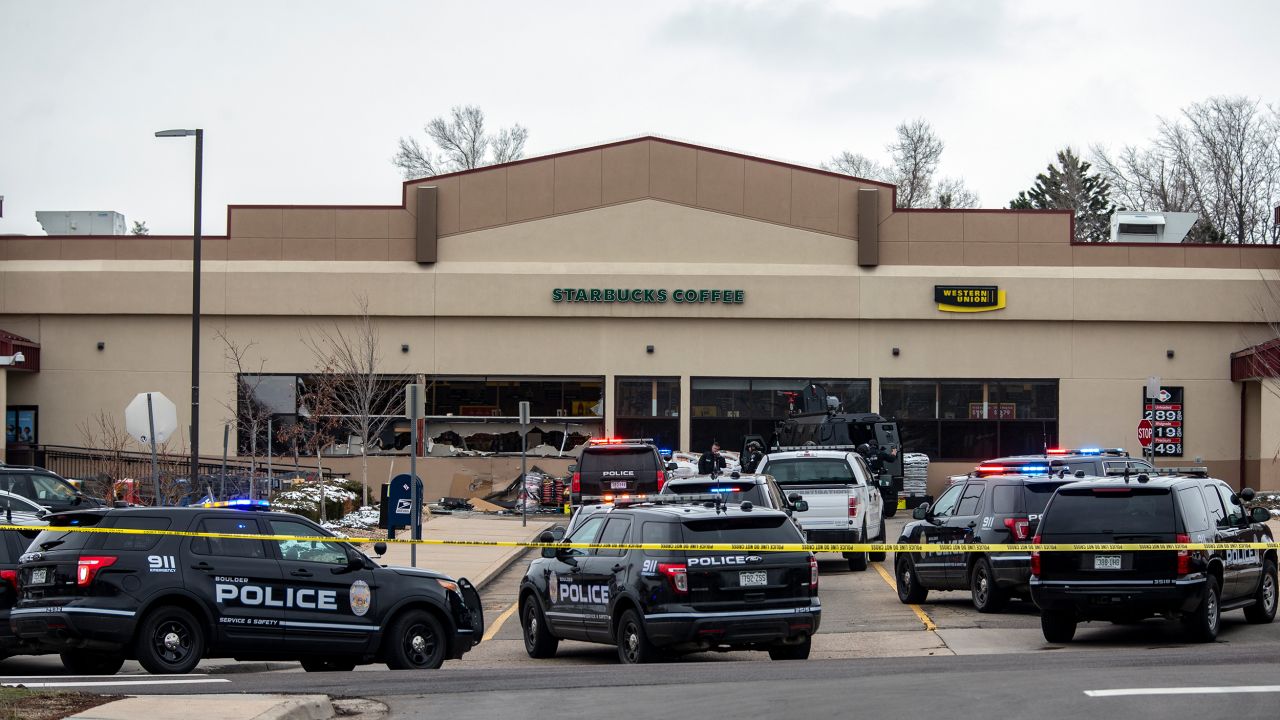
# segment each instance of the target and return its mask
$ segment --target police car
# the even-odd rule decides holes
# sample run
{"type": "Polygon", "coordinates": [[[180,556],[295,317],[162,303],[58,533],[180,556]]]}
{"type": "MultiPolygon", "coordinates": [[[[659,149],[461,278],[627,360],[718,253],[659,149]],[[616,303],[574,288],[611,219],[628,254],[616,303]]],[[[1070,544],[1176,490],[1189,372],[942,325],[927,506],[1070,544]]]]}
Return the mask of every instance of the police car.
{"type": "MultiPolygon", "coordinates": [[[[530,565],[520,585],[519,608],[526,651],[533,658],[553,657],[562,638],[616,645],[620,661],[625,664],[647,663],[662,656],[701,651],[766,650],[775,660],[806,659],[821,617],[816,560],[811,552],[778,552],[580,549],[547,547],[530,565]]],[[[587,514],[565,540],[565,544],[802,543],[802,536],[785,512],[754,507],[749,503],[730,505],[716,495],[697,496],[658,496],[641,503],[622,503],[587,514]]],[[[539,541],[557,543],[556,534],[547,530],[539,541]]]]}
{"type": "Polygon", "coordinates": [[[205,657],[266,660],[300,660],[307,671],[348,670],[363,663],[383,662],[393,669],[437,668],[447,659],[458,659],[481,640],[483,619],[479,596],[470,583],[425,570],[380,566],[343,541],[235,538],[224,535],[315,537],[333,535],[303,517],[287,513],[219,508],[117,508],[55,514],[19,560],[20,600],[9,615],[10,628],[29,653],[61,652],[64,663],[80,672],[113,673],[130,657],[152,673],[188,673],[205,657]],[[71,531],[76,528],[209,533],[205,537],[71,531]]]}

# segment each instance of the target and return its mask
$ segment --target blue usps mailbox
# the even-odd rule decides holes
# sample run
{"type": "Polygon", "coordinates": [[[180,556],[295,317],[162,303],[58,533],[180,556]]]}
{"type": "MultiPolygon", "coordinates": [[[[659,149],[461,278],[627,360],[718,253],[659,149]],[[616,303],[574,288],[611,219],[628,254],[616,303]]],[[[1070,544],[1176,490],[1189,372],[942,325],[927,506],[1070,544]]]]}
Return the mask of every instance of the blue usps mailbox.
{"type": "MultiPolygon", "coordinates": [[[[395,528],[408,527],[412,524],[412,501],[413,493],[411,482],[413,476],[404,473],[394,477],[389,484],[385,501],[386,513],[386,523],[389,533],[393,532],[395,528]]],[[[419,498],[423,497],[423,487],[421,478],[417,478],[417,494],[419,498]]]]}

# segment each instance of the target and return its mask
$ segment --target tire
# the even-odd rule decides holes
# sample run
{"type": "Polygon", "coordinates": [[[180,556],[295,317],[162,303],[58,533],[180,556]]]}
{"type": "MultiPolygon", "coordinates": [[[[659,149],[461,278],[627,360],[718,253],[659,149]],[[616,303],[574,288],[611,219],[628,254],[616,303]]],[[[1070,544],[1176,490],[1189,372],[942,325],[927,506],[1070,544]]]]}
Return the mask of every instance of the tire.
{"type": "Polygon", "coordinates": [[[333,659],[308,658],[301,661],[301,665],[306,672],[348,672],[354,670],[357,664],[355,660],[348,660],[339,658],[333,659]]]}
{"type": "Polygon", "coordinates": [[[115,675],[123,665],[125,660],[123,656],[113,654],[80,650],[73,650],[59,654],[65,669],[74,675],[115,675]]]}
{"type": "Polygon", "coordinates": [[[905,604],[918,604],[924,602],[928,595],[928,589],[922,586],[912,563],[907,557],[899,555],[895,564],[895,571],[896,587],[900,601],[905,604]]]}
{"type": "Polygon", "coordinates": [[[1255,594],[1255,604],[1244,609],[1244,613],[1248,622],[1255,624],[1268,624],[1274,620],[1277,609],[1277,568],[1275,562],[1269,559],[1264,562],[1263,573],[1259,587],[1255,594]]]}
{"type": "Polygon", "coordinates": [[[658,660],[660,654],[658,648],[649,641],[639,614],[634,609],[627,609],[621,616],[618,622],[616,635],[619,661],[623,664],[639,664],[650,663],[658,660]]]}
{"type": "Polygon", "coordinates": [[[1215,641],[1219,631],[1221,618],[1220,595],[1220,586],[1218,580],[1211,575],[1207,580],[1200,603],[1195,609],[1183,615],[1182,620],[1185,629],[1189,637],[1196,642],[1205,643],[1215,641]]]}
{"type": "Polygon", "coordinates": [[[812,636],[806,636],[801,644],[777,645],[769,648],[769,653],[770,659],[775,661],[796,660],[807,660],[810,654],[812,641],[812,636]]]}
{"type": "MultiPolygon", "coordinates": [[[[868,570],[870,558],[869,552],[858,552],[847,555],[849,568],[851,571],[860,572],[868,570]]],[[[861,535],[861,542],[865,543],[869,541],[866,529],[865,520],[861,535]]]]}
{"type": "Polygon", "coordinates": [[[202,624],[187,610],[174,606],[163,606],[153,610],[145,617],[136,634],[134,645],[134,657],[151,674],[185,674],[193,670],[203,657],[206,645],[205,630],[202,624]]]}
{"type": "MultiPolygon", "coordinates": [[[[885,543],[887,538],[884,517],[882,511],[882,517],[879,524],[879,538],[878,542],[882,544],[885,543]]],[[[874,562],[883,562],[887,557],[887,553],[883,551],[878,552],[870,552],[870,560],[874,562]]]]}
{"type": "Polygon", "coordinates": [[[1041,615],[1041,622],[1042,632],[1045,640],[1051,643],[1064,644],[1070,642],[1074,637],[1078,624],[1078,620],[1074,613],[1069,611],[1053,610],[1044,610],[1041,615]]]}
{"type": "Polygon", "coordinates": [[[974,607],[981,613],[995,613],[1004,609],[1008,603],[1009,597],[1008,592],[997,584],[990,559],[984,556],[978,559],[970,573],[970,588],[974,607]]]}
{"type": "Polygon", "coordinates": [[[399,615],[392,625],[386,640],[386,663],[390,669],[438,669],[443,664],[446,654],[448,641],[440,622],[432,613],[418,609],[411,609],[399,615]]]}
{"type": "Polygon", "coordinates": [[[521,616],[522,633],[527,654],[532,658],[549,658],[554,656],[558,647],[559,639],[550,634],[550,629],[535,597],[529,596],[526,601],[521,616]]]}

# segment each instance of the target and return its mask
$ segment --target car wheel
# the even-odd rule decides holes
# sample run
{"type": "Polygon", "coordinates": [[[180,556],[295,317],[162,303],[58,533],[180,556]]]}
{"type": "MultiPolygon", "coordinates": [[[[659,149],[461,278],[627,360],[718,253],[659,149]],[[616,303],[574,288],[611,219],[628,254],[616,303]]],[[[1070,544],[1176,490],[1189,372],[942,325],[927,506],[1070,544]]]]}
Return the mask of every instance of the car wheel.
{"type": "MultiPolygon", "coordinates": [[[[870,553],[866,551],[862,551],[845,555],[848,560],[849,570],[859,572],[867,570],[870,559],[870,553]]],[[[867,543],[868,539],[865,522],[862,529],[860,542],[867,543]]]]}
{"type": "Polygon", "coordinates": [[[1245,609],[1244,614],[1249,623],[1264,624],[1270,623],[1274,620],[1277,609],[1277,568],[1275,562],[1271,560],[1266,560],[1258,589],[1255,594],[1255,604],[1245,609]]]}
{"type": "Polygon", "coordinates": [[[143,621],[135,638],[134,655],[143,668],[153,674],[187,674],[202,660],[205,648],[205,632],[203,626],[190,612],[178,607],[164,606],[151,611],[143,621]]]}
{"type": "MultiPolygon", "coordinates": [[[[882,517],[879,524],[879,531],[878,542],[882,544],[886,542],[886,528],[882,511],[882,517]]],[[[887,558],[887,553],[883,551],[870,553],[870,560],[876,562],[882,562],[887,558]]]]}
{"type": "Polygon", "coordinates": [[[124,657],[120,655],[80,650],[73,650],[59,654],[60,658],[65,669],[75,675],[115,675],[124,664],[124,657]]]}
{"type": "Polygon", "coordinates": [[[990,560],[982,556],[975,564],[970,575],[970,584],[973,603],[975,608],[981,613],[994,613],[1004,609],[1008,601],[1008,593],[997,584],[990,560]]]}
{"type": "Polygon", "coordinates": [[[1218,634],[1220,623],[1220,589],[1218,580],[1214,577],[1210,576],[1206,582],[1204,592],[1200,604],[1192,611],[1183,615],[1183,623],[1190,637],[1197,642],[1211,642],[1215,640],[1218,634]]]}
{"type": "Polygon", "coordinates": [[[649,641],[639,614],[634,609],[627,609],[622,615],[618,622],[616,635],[619,660],[624,664],[641,664],[655,661],[659,656],[659,650],[649,641]]]}
{"type": "Polygon", "coordinates": [[[884,497],[882,504],[882,516],[886,518],[891,518],[895,516],[897,511],[897,498],[896,496],[892,498],[884,497]]]}
{"type": "Polygon", "coordinates": [[[444,663],[447,646],[447,640],[440,622],[434,615],[424,610],[413,609],[403,613],[395,620],[386,639],[386,663],[390,669],[437,669],[444,663]]]}
{"type": "Polygon", "coordinates": [[[905,604],[917,604],[925,601],[928,594],[928,589],[922,586],[912,563],[909,558],[901,555],[896,559],[895,570],[896,584],[899,600],[905,604]]]}
{"type": "Polygon", "coordinates": [[[788,660],[803,660],[808,659],[811,650],[812,636],[805,636],[801,643],[776,645],[770,648],[768,652],[771,660],[779,661],[788,660]]]}
{"type": "Polygon", "coordinates": [[[306,672],[348,672],[354,670],[357,664],[355,660],[307,658],[301,661],[301,665],[306,672]]]}
{"type": "Polygon", "coordinates": [[[1044,610],[1041,615],[1041,622],[1042,632],[1045,640],[1051,643],[1068,643],[1073,639],[1079,621],[1073,612],[1068,611],[1054,610],[1044,610]]]}
{"type": "Polygon", "coordinates": [[[548,658],[554,656],[557,650],[559,639],[551,635],[546,619],[535,598],[528,596],[521,615],[522,633],[527,654],[532,658],[548,658]]]}

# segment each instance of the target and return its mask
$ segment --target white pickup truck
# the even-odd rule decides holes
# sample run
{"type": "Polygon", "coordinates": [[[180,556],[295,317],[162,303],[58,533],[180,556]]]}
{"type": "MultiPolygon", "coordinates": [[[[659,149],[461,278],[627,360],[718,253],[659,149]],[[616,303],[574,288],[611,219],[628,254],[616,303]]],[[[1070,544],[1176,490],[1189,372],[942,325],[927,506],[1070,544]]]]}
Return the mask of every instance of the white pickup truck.
{"type": "MultiPolygon", "coordinates": [[[[840,450],[815,449],[771,452],[764,457],[756,472],[771,475],[785,495],[799,494],[808,504],[808,511],[795,514],[795,519],[810,543],[885,543],[885,527],[881,495],[863,458],[856,453],[840,450]]],[[[844,553],[851,570],[862,571],[867,569],[869,562],[885,560],[884,552],[844,553]]]]}

